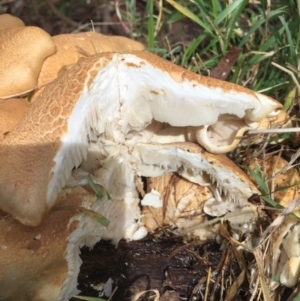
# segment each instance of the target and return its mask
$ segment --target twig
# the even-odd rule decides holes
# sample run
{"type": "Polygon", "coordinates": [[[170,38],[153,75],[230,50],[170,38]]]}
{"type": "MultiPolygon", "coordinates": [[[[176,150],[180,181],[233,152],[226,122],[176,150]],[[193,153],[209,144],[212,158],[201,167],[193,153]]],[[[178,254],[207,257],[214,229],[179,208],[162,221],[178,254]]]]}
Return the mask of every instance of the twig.
{"type": "Polygon", "coordinates": [[[289,169],[293,167],[293,165],[292,164],[297,160],[300,155],[300,148],[291,158],[287,165],[284,166],[280,171],[270,178],[265,181],[267,182],[273,179],[289,170],[289,169]]]}
{"type": "Polygon", "coordinates": [[[255,134],[270,134],[285,133],[300,132],[300,127],[295,127],[293,128],[282,128],[274,129],[256,130],[251,130],[246,133],[252,135],[255,134]]]}
{"type": "Polygon", "coordinates": [[[293,212],[293,211],[300,203],[300,197],[299,197],[295,199],[289,204],[289,205],[282,210],[280,215],[269,225],[260,238],[259,242],[256,248],[256,249],[264,243],[268,237],[274,233],[283,222],[286,216],[293,212]]]}
{"type": "Polygon", "coordinates": [[[208,271],[206,286],[204,300],[205,301],[207,301],[208,297],[209,290],[209,286],[211,277],[211,266],[210,268],[209,266],[208,271]]]}
{"type": "Polygon", "coordinates": [[[300,85],[296,78],[295,74],[290,70],[287,69],[276,63],[272,62],[271,64],[278,68],[279,69],[285,72],[290,75],[294,83],[297,87],[297,88],[300,92],[300,85]]]}

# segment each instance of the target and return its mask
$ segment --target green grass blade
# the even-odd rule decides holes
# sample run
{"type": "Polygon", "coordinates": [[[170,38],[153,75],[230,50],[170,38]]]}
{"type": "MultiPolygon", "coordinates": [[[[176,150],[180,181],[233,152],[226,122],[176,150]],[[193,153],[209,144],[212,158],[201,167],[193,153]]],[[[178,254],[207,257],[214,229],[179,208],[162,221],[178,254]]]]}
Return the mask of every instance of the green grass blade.
{"type": "MultiPolygon", "coordinates": [[[[226,44],[228,44],[231,38],[232,38],[233,32],[235,28],[239,17],[241,16],[242,12],[248,3],[248,0],[245,0],[241,2],[240,5],[236,6],[235,10],[232,13],[232,15],[227,25],[227,30],[226,28],[227,33],[225,39],[226,44]]],[[[229,46],[225,47],[228,48],[228,47],[229,46]]]]}
{"type": "Polygon", "coordinates": [[[290,57],[293,60],[291,61],[297,60],[296,57],[296,52],[294,47],[294,43],[292,37],[291,32],[288,25],[282,16],[279,16],[279,20],[280,20],[282,24],[286,34],[288,45],[289,45],[290,57]]]}
{"type": "Polygon", "coordinates": [[[273,207],[279,209],[284,209],[284,207],[279,204],[272,199],[268,196],[266,196],[262,195],[261,198],[267,203],[273,207]]]}
{"type": "Polygon", "coordinates": [[[209,33],[212,34],[212,31],[208,24],[206,24],[199,19],[195,14],[188,9],[184,7],[177,2],[173,0],[166,0],[167,2],[184,15],[202,27],[209,33]]]}
{"type": "Polygon", "coordinates": [[[155,31],[154,26],[154,22],[153,5],[153,0],[148,0],[147,7],[148,12],[149,10],[148,25],[148,48],[153,49],[154,49],[154,42],[155,40],[154,35],[155,31]]]}
{"type": "Polygon", "coordinates": [[[236,9],[245,1],[245,2],[249,2],[248,1],[242,0],[235,0],[229,5],[218,15],[214,21],[215,26],[216,25],[219,25],[225,19],[236,9]]]}
{"type": "MultiPolygon", "coordinates": [[[[249,31],[238,45],[238,48],[240,48],[244,46],[244,44],[250,40],[250,38],[256,30],[260,29],[261,27],[266,21],[265,17],[262,16],[256,20],[257,21],[253,23],[249,31]]],[[[270,19],[273,18],[277,17],[285,13],[286,13],[286,9],[277,9],[279,10],[273,11],[270,14],[270,19]]]]}
{"type": "Polygon", "coordinates": [[[106,217],[99,213],[95,211],[87,209],[82,207],[81,210],[82,212],[98,222],[99,223],[106,227],[108,226],[110,222],[106,217]]]}
{"type": "Polygon", "coordinates": [[[260,168],[257,164],[255,167],[255,171],[247,167],[247,169],[251,176],[254,178],[258,185],[261,191],[265,194],[269,194],[269,189],[266,184],[261,172],[260,168]]]}
{"type": "Polygon", "coordinates": [[[87,180],[88,178],[88,182],[91,187],[95,193],[97,197],[97,198],[101,199],[103,198],[103,194],[97,186],[93,180],[91,176],[92,175],[88,175],[87,180]]]}
{"type": "Polygon", "coordinates": [[[215,19],[218,13],[219,0],[211,0],[211,4],[212,8],[211,10],[214,17],[215,19]]]}
{"type": "Polygon", "coordinates": [[[186,65],[187,61],[191,59],[191,58],[194,54],[200,43],[205,39],[205,35],[203,34],[198,37],[192,42],[190,44],[185,51],[183,55],[181,65],[184,66],[186,65]]]}

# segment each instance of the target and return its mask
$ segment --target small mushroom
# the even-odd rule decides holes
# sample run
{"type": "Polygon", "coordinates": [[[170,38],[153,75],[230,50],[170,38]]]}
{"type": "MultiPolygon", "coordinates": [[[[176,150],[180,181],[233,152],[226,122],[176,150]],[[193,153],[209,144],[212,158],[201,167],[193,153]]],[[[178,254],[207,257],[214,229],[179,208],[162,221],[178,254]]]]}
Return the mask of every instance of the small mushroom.
{"type": "MultiPolygon", "coordinates": [[[[235,120],[239,120],[248,125],[258,124],[264,117],[277,115],[283,106],[272,99],[236,85],[223,82],[197,75],[149,53],[139,51],[125,54],[113,53],[98,54],[82,59],[59,78],[46,86],[19,124],[0,143],[0,209],[11,214],[14,218],[27,225],[38,225],[48,210],[55,205],[57,196],[67,181],[74,167],[78,167],[87,156],[90,144],[96,143],[99,147],[99,154],[107,163],[117,156],[124,164],[123,176],[135,174],[131,164],[127,169],[127,162],[131,162],[133,147],[139,142],[151,143],[151,123],[158,124],[160,128],[165,124],[176,127],[193,127],[198,143],[210,150],[218,152],[230,149],[225,141],[234,147],[231,141],[223,140],[219,146],[218,139],[203,138],[203,128],[207,132],[210,126],[215,126],[220,121],[224,129],[236,128],[235,120]]],[[[126,197],[131,198],[129,189],[126,197]]]]}
{"type": "Polygon", "coordinates": [[[25,27],[22,23],[22,21],[14,17],[7,15],[0,15],[0,42],[1,46],[0,51],[0,78],[1,82],[0,97],[3,98],[9,98],[28,93],[36,88],[39,74],[43,63],[46,58],[55,52],[56,48],[51,38],[48,33],[38,27],[30,26],[25,27]]]}

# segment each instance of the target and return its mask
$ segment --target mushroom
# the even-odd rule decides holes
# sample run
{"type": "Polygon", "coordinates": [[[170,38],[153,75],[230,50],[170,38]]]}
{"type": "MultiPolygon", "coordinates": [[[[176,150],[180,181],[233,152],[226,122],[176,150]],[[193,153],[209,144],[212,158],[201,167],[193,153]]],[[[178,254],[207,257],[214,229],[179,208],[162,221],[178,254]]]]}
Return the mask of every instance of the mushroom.
{"type": "Polygon", "coordinates": [[[0,51],[0,78],[1,82],[0,97],[3,98],[9,98],[27,93],[33,90],[37,87],[37,81],[43,63],[46,58],[55,52],[56,48],[49,34],[37,27],[31,26],[25,27],[22,23],[22,21],[12,16],[6,15],[0,15],[0,42],[1,46],[0,51]]]}
{"type": "MultiPolygon", "coordinates": [[[[292,127],[292,121],[285,110],[282,110],[278,115],[270,118],[266,118],[262,120],[257,130],[273,129],[280,128],[287,128],[292,127]]],[[[252,144],[259,144],[263,142],[265,138],[263,135],[259,134],[255,135],[249,135],[244,137],[241,141],[240,145],[246,147],[252,144]]],[[[279,142],[285,139],[276,137],[278,138],[273,141],[269,143],[273,144],[279,142]]],[[[276,131],[274,131],[274,136],[276,135],[276,131]]]]}
{"type": "MultiPolygon", "coordinates": [[[[14,220],[9,216],[2,217],[0,220],[1,233],[0,231],[0,300],[58,300],[59,295],[65,281],[68,276],[68,259],[74,265],[78,265],[78,260],[71,257],[66,259],[67,248],[69,243],[67,238],[75,231],[78,226],[78,212],[75,210],[62,210],[50,211],[47,215],[43,224],[37,227],[31,227],[25,226],[14,220]]],[[[71,195],[69,191],[64,190],[58,199],[57,205],[65,205],[79,206],[84,202],[90,206],[94,202],[93,198],[82,189],[76,189],[71,195]]]]}
{"type": "MultiPolygon", "coordinates": [[[[130,163],[137,159],[132,159],[133,148],[138,149],[137,142],[144,142],[145,146],[140,146],[140,152],[148,151],[151,147],[152,127],[157,130],[165,124],[176,127],[191,127],[195,133],[196,140],[208,150],[218,152],[226,151],[235,146],[235,134],[227,142],[227,135],[221,142],[217,134],[215,138],[209,126],[218,127],[219,122],[226,131],[233,128],[234,132],[241,133],[245,128],[258,126],[260,121],[266,117],[278,114],[282,107],[279,103],[268,97],[233,84],[226,83],[195,74],[149,53],[136,51],[131,53],[108,53],[98,54],[82,59],[55,81],[48,84],[13,131],[8,134],[0,143],[0,209],[8,213],[21,222],[27,225],[39,225],[48,210],[55,205],[57,196],[69,177],[73,168],[78,166],[87,158],[89,147],[93,143],[98,145],[99,155],[106,162],[118,159],[124,163],[119,175],[120,179],[128,177],[128,191],[125,200],[132,203],[135,198],[134,174],[140,171],[130,163]],[[203,134],[210,133],[210,137],[203,134]]],[[[166,166],[165,162],[158,157],[159,164],[166,166]]]]}
{"type": "MultiPolygon", "coordinates": [[[[273,241],[273,247],[272,270],[272,276],[278,276],[280,279],[280,283],[288,287],[292,287],[295,286],[300,276],[300,223],[291,217],[287,217],[284,221],[279,227],[274,234],[273,241]]],[[[277,287],[279,283],[273,283],[273,289],[277,287]]]]}
{"type": "Polygon", "coordinates": [[[8,134],[16,125],[27,111],[29,108],[30,103],[26,100],[21,98],[15,98],[11,99],[0,99],[0,140],[4,138],[4,136],[8,134]]]}
{"type": "Polygon", "coordinates": [[[0,300],[11,301],[17,300],[46,301],[57,301],[68,300],[79,292],[77,288],[77,278],[81,263],[80,255],[80,247],[87,246],[91,248],[101,239],[108,239],[116,243],[127,234],[128,228],[135,224],[140,215],[139,207],[131,208],[123,202],[115,202],[104,197],[100,200],[93,194],[81,187],[76,187],[63,190],[59,195],[54,209],[47,213],[42,224],[36,227],[24,226],[8,215],[0,217],[0,300]],[[105,227],[83,211],[90,209],[92,214],[102,213],[110,221],[109,225],[105,227]]]}
{"type": "MultiPolygon", "coordinates": [[[[115,146],[112,142],[106,149],[109,155],[102,160],[100,158],[101,167],[91,173],[95,183],[101,184],[109,192],[112,201],[125,204],[136,211],[139,211],[139,203],[145,207],[142,212],[143,218],[135,224],[130,222],[131,226],[126,238],[135,240],[143,238],[148,232],[152,232],[163,225],[176,226],[179,231],[187,231],[200,222],[201,218],[196,215],[207,213],[213,216],[225,215],[225,219],[229,220],[237,227],[244,227],[245,232],[249,221],[256,218],[256,208],[247,202],[249,198],[259,192],[254,185],[244,173],[224,155],[211,154],[198,145],[190,142],[180,143],[158,144],[138,143],[132,148],[130,154],[125,146],[115,146]],[[171,191],[164,193],[164,185],[160,178],[154,183],[153,177],[163,177],[166,182],[170,177],[170,173],[175,173],[183,178],[172,184],[171,191]],[[148,191],[140,201],[139,193],[143,194],[140,176],[151,177],[151,184],[148,191]],[[226,217],[226,213],[239,210],[243,219],[226,217]],[[197,218],[193,219],[188,214],[195,214],[197,218]],[[174,188],[176,196],[172,194],[174,188]],[[156,208],[150,209],[149,205],[156,208]],[[221,214],[219,208],[223,208],[221,214]],[[184,214],[184,210],[189,212],[184,214]]],[[[217,230],[211,226],[192,233],[193,237],[197,237],[205,240],[216,236],[217,230]]],[[[77,180],[81,179],[85,173],[81,170],[73,171],[73,175],[77,180]]],[[[98,150],[101,152],[103,145],[98,150]]]]}
{"type": "Polygon", "coordinates": [[[52,37],[57,49],[56,53],[50,56],[44,61],[38,80],[38,84],[39,88],[45,85],[56,78],[64,66],[75,64],[81,57],[92,55],[97,53],[114,51],[121,52],[136,50],[143,50],[144,46],[138,42],[122,36],[108,36],[93,32],[83,32],[85,33],[65,34],[58,35],[52,37]]]}

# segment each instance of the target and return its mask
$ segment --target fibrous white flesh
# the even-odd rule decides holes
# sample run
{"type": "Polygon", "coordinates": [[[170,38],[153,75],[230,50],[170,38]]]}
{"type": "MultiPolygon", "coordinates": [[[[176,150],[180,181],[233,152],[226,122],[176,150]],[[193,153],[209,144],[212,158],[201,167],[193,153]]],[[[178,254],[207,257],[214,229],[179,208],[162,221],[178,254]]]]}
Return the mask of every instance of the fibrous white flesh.
{"type": "MultiPolygon", "coordinates": [[[[202,158],[200,153],[192,153],[175,145],[147,144],[140,143],[131,148],[117,143],[110,143],[106,144],[104,136],[100,136],[98,143],[100,156],[109,151],[113,156],[108,155],[106,159],[100,160],[101,168],[93,172],[93,176],[97,182],[101,183],[112,197],[112,201],[120,201],[124,200],[127,205],[132,206],[137,206],[139,202],[139,198],[138,189],[136,185],[136,176],[156,177],[165,173],[175,172],[181,175],[185,178],[197,184],[207,186],[210,190],[214,199],[218,202],[224,202],[224,210],[223,214],[245,205],[249,197],[253,194],[258,192],[248,183],[240,179],[239,175],[219,164],[212,164],[206,158],[202,158]]],[[[218,209],[210,208],[211,215],[219,216],[218,209]]],[[[145,199],[148,197],[153,201],[153,195],[146,194],[145,199]]],[[[134,237],[127,237],[132,239],[134,237]]]]}
{"type": "Polygon", "coordinates": [[[144,227],[140,227],[138,223],[140,216],[140,211],[137,200],[129,206],[126,202],[115,200],[109,200],[105,195],[102,200],[97,200],[92,207],[86,206],[89,208],[104,215],[110,222],[109,226],[105,227],[95,220],[91,219],[89,215],[80,214],[73,218],[79,222],[77,229],[69,236],[69,243],[66,252],[66,257],[68,264],[68,272],[69,276],[65,282],[59,296],[58,301],[63,301],[68,300],[79,292],[77,288],[77,277],[79,273],[80,266],[82,262],[79,256],[81,247],[85,246],[92,248],[96,243],[102,239],[106,239],[110,240],[115,244],[117,244],[119,240],[126,237],[130,229],[134,228],[133,233],[129,233],[138,239],[140,239],[144,235],[146,235],[144,227]],[[137,234],[141,236],[136,237],[137,234]]]}

